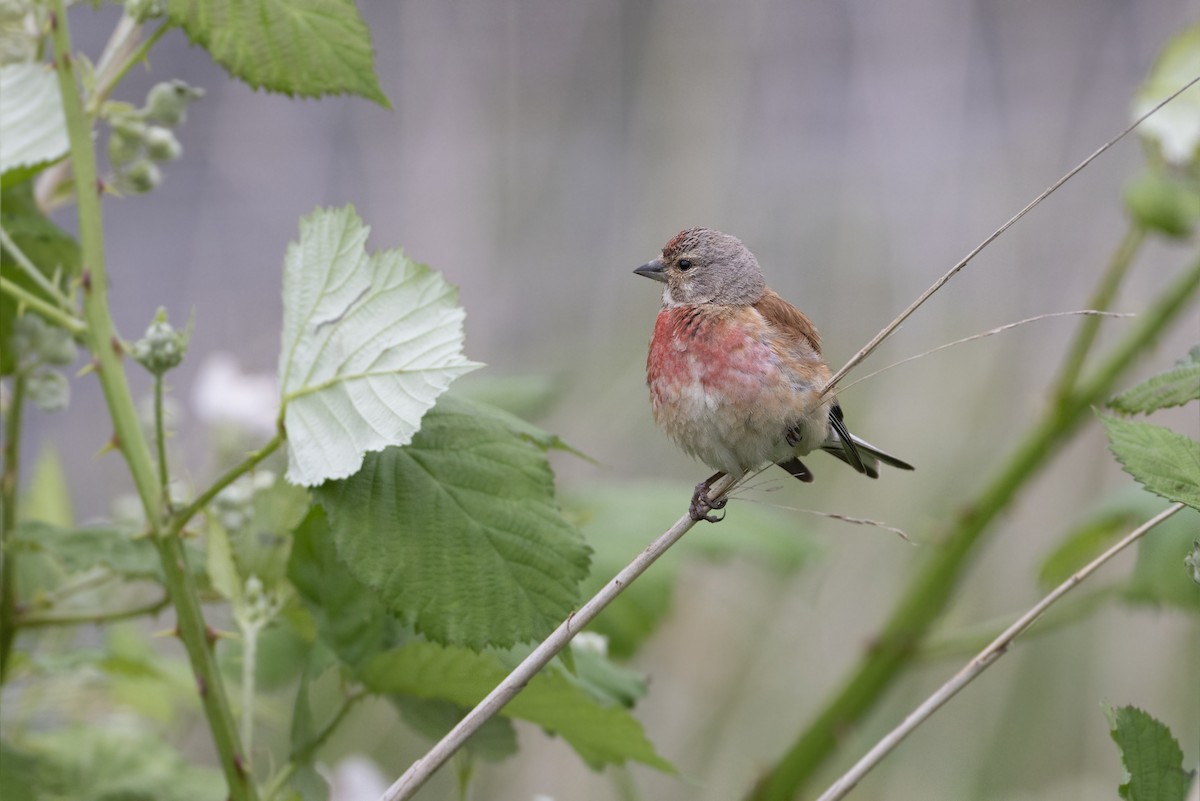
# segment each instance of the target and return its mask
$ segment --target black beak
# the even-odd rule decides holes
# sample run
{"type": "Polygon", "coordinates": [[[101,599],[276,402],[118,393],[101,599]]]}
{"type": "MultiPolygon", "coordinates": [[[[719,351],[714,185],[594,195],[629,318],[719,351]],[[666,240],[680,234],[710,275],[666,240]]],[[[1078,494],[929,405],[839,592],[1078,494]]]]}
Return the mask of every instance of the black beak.
{"type": "Polygon", "coordinates": [[[661,282],[666,282],[666,268],[661,258],[657,258],[635,269],[633,273],[661,282]]]}

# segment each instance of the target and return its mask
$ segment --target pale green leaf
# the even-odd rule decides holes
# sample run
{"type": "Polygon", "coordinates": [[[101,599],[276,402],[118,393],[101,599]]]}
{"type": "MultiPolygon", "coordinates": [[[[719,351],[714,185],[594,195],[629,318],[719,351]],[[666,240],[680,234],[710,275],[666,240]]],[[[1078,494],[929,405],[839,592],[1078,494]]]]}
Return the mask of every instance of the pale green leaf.
{"type": "Polygon", "coordinates": [[[20,507],[21,513],[26,519],[43,521],[64,528],[72,527],[74,520],[73,509],[65,471],[60,457],[56,449],[51,445],[46,445],[40,451],[34,466],[20,507]]]}
{"type": "Polygon", "coordinates": [[[1120,749],[1127,778],[1118,789],[1120,797],[1129,801],[1183,801],[1191,782],[1192,772],[1184,770],[1183,754],[1178,743],[1166,726],[1142,710],[1132,706],[1106,709],[1112,737],[1120,749]]]}
{"type": "MultiPolygon", "coordinates": [[[[1136,565],[1125,587],[1125,598],[1131,602],[1158,605],[1168,605],[1195,613],[1200,611],[1200,587],[1192,579],[1186,560],[1200,529],[1200,513],[1188,507],[1157,526],[1138,542],[1136,565]]],[[[1141,519],[1148,519],[1166,506],[1160,499],[1154,499],[1158,503],[1149,507],[1141,519]]]]}
{"type": "MultiPolygon", "coordinates": [[[[1167,161],[1181,166],[1193,162],[1200,151],[1200,84],[1191,87],[1144,122],[1139,128],[1140,135],[1158,145],[1167,161]]],[[[1145,82],[1135,95],[1133,113],[1134,118],[1142,116],[1165,98],[1185,85],[1200,74],[1200,24],[1193,24],[1173,37],[1164,48],[1145,82]]]]}
{"type": "Polygon", "coordinates": [[[44,553],[54,559],[69,572],[77,572],[100,566],[108,568],[128,578],[161,580],[161,567],[156,550],[149,539],[135,536],[129,530],[108,526],[89,527],[77,529],[64,528],[39,521],[21,523],[16,529],[11,547],[28,552],[44,553]]]}
{"type": "Polygon", "coordinates": [[[1183,405],[1190,401],[1200,399],[1200,346],[1195,346],[1169,370],[1152,377],[1115,397],[1108,404],[1111,409],[1127,414],[1147,413],[1163,408],[1183,405]]]}
{"type": "Polygon", "coordinates": [[[457,292],[430,268],[411,261],[396,249],[369,255],[364,248],[369,231],[350,206],[337,210],[318,210],[301,221],[299,242],[288,246],[284,279],[284,325],[279,369],[289,447],[288,480],[308,487],[354,474],[361,467],[364,454],[409,442],[426,412],[455,378],[479,366],[462,357],[464,312],[457,304],[457,292]]]}
{"type": "Polygon", "coordinates": [[[229,535],[226,528],[211,518],[208,525],[206,556],[206,568],[211,586],[224,598],[232,601],[240,598],[242,586],[242,578],[239,574],[233,555],[229,535]]]}
{"type": "Polygon", "coordinates": [[[411,444],[368,455],[362,470],[347,480],[328,482],[314,491],[315,499],[326,508],[339,555],[355,577],[375,590],[390,608],[434,641],[475,647],[501,646],[541,639],[572,611],[579,600],[578,585],[588,571],[589,553],[578,532],[563,519],[555,503],[552,472],[540,447],[480,405],[445,396],[429,414],[411,444]]]}
{"type": "Polygon", "coordinates": [[[1100,416],[1108,432],[1110,448],[1125,470],[1150,491],[1165,498],[1200,509],[1200,443],[1161,426],[1100,416]]]}
{"type": "Polygon", "coordinates": [[[191,41],[207,49],[214,60],[251,87],[305,97],[347,93],[359,95],[390,108],[376,78],[370,31],[351,0],[168,0],[167,9],[170,19],[181,26],[191,41]]]}
{"type": "Polygon", "coordinates": [[[0,173],[6,186],[27,177],[37,170],[65,156],[69,147],[57,77],[53,71],[42,64],[26,63],[0,66],[0,173]]]}
{"type": "MultiPolygon", "coordinates": [[[[462,706],[448,701],[393,694],[390,698],[403,720],[416,731],[432,741],[439,740],[463,719],[468,710],[462,706]]],[[[467,755],[494,762],[500,761],[515,754],[518,749],[516,732],[511,720],[497,716],[489,719],[468,740],[463,748],[467,755]]]]}
{"type": "Polygon", "coordinates": [[[132,730],[109,724],[101,728],[75,727],[32,735],[24,745],[41,760],[43,768],[41,788],[49,798],[69,798],[75,801],[116,801],[120,799],[154,799],[158,801],[218,801],[226,797],[225,782],[217,771],[190,764],[156,732],[132,730]]]}
{"type": "MultiPolygon", "coordinates": [[[[607,764],[619,764],[632,760],[666,771],[674,771],[670,764],[657,754],[638,721],[623,706],[603,704],[553,666],[532,678],[524,690],[499,711],[501,715],[529,721],[564,738],[586,763],[597,769],[607,764]]],[[[463,648],[447,648],[424,642],[414,642],[372,660],[364,670],[363,681],[372,691],[450,701],[464,707],[473,707],[506,677],[509,669],[495,654],[490,652],[477,653],[463,648]]]]}

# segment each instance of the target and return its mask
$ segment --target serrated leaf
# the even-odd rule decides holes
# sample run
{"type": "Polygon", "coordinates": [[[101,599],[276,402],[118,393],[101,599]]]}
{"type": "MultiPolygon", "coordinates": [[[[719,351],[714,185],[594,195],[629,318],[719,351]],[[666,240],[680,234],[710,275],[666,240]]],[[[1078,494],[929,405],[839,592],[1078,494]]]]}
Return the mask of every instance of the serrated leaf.
{"type": "MultiPolygon", "coordinates": [[[[1144,138],[1158,144],[1166,161],[1181,166],[1193,162],[1200,148],[1200,84],[1191,87],[1139,125],[1139,132],[1144,138]]],[[[1135,94],[1133,112],[1135,118],[1141,117],[1166,97],[1186,84],[1200,74],[1200,24],[1194,24],[1172,37],[1162,51],[1145,82],[1135,94]]]]}
{"type": "Polygon", "coordinates": [[[1183,752],[1167,727],[1142,710],[1132,706],[1106,709],[1112,738],[1118,745],[1128,778],[1119,788],[1120,797],[1129,801],[1184,801],[1193,774],[1183,768],[1183,752]]]}
{"type": "MultiPolygon", "coordinates": [[[[390,698],[405,722],[415,730],[432,741],[438,741],[464,717],[467,711],[464,707],[447,701],[392,694],[390,698]]],[[[494,762],[500,761],[515,754],[518,749],[516,733],[511,720],[497,716],[489,719],[468,740],[463,748],[467,755],[494,762]]]]}
{"type": "Polygon", "coordinates": [[[463,358],[463,311],[457,304],[457,293],[438,273],[405,257],[398,249],[369,255],[364,248],[369,231],[350,206],[335,211],[318,210],[301,221],[299,242],[290,244],[285,261],[284,290],[284,323],[279,370],[289,448],[288,480],[308,487],[349,476],[360,469],[365,454],[411,441],[425,413],[455,378],[480,366],[463,358]]]}
{"type": "Polygon", "coordinates": [[[327,482],[313,492],[328,514],[338,554],[356,578],[371,587],[390,608],[434,641],[478,648],[534,641],[549,633],[574,608],[579,598],[578,585],[587,573],[589,552],[578,532],[564,520],[555,504],[553,474],[541,450],[479,405],[445,396],[428,414],[411,444],[367,456],[362,470],[347,480],[327,482]]]}
{"type": "Polygon", "coordinates": [[[57,77],[52,70],[38,63],[0,65],[0,170],[2,185],[9,186],[28,178],[39,170],[66,155],[69,145],[57,77]]]}
{"type": "Polygon", "coordinates": [[[182,27],[191,41],[204,47],[216,62],[253,88],[307,97],[353,93],[391,108],[377,81],[370,31],[351,0],[167,0],[168,18],[182,27]]]}
{"type": "MultiPolygon", "coordinates": [[[[627,659],[667,616],[680,565],[688,558],[715,561],[743,558],[786,574],[800,569],[816,552],[816,546],[805,535],[802,521],[762,505],[736,504],[735,515],[727,522],[737,529],[733,532],[713,526],[695,528],[607,607],[588,629],[607,636],[610,653],[627,659]]],[[[596,592],[645,547],[657,533],[672,525],[686,508],[692,489],[682,485],[642,485],[600,486],[574,490],[564,502],[573,519],[578,520],[587,542],[594,550],[594,566],[582,589],[586,598],[596,592]]]]}
{"type": "MultiPolygon", "coordinates": [[[[601,704],[553,667],[532,678],[526,688],[500,711],[500,715],[526,720],[562,737],[593,768],[598,769],[607,764],[620,764],[632,760],[669,772],[674,770],[668,762],[658,755],[636,719],[622,706],[601,704]]],[[[375,692],[446,700],[465,707],[472,707],[505,678],[509,670],[493,652],[476,653],[462,648],[447,648],[424,642],[414,642],[372,660],[363,672],[363,682],[375,692]]]]}
{"type": "Polygon", "coordinates": [[[1124,469],[1149,490],[1169,500],[1183,503],[1200,510],[1200,443],[1164,427],[1142,422],[1127,421],[1105,416],[1100,416],[1107,430],[1111,450],[1124,469]]]}
{"type": "Polygon", "coordinates": [[[1125,414],[1148,413],[1159,409],[1183,405],[1190,401],[1200,399],[1200,346],[1196,346],[1170,370],[1152,377],[1115,397],[1108,404],[1110,408],[1125,414]]]}
{"type": "Polygon", "coordinates": [[[338,558],[324,511],[319,506],[313,508],[295,531],[288,566],[288,575],[315,620],[319,638],[348,666],[356,670],[373,656],[395,645],[400,640],[401,625],[387,610],[375,593],[355,578],[338,558]]]}

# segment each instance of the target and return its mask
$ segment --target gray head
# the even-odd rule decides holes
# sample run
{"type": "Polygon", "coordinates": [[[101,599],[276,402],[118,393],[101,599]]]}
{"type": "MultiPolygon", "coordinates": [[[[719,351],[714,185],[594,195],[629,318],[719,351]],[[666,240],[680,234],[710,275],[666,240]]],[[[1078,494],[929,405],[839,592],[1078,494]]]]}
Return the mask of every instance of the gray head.
{"type": "Polygon", "coordinates": [[[722,305],[749,305],[760,299],[766,287],[757,259],[743,243],[735,237],[708,228],[695,228],[682,231],[671,239],[662,250],[661,256],[636,269],[635,273],[665,283],[664,303],[668,305],[711,303],[722,305]]]}

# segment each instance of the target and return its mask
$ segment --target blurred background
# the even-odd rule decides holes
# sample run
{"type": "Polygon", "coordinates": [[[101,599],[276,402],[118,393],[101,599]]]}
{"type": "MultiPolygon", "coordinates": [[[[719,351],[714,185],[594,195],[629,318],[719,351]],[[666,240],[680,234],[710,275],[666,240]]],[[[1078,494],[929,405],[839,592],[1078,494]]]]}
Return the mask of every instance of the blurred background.
{"type": "MultiPolygon", "coordinates": [[[[176,448],[190,466],[213,467],[208,430],[191,403],[207,357],[231,353],[246,373],[273,373],[278,355],[282,257],[302,214],[352,202],[372,229],[371,248],[401,247],[461,287],[469,357],[487,363],[476,388],[548,386],[534,420],[597,460],[556,459],[563,495],[598,486],[676,486],[677,511],[631,535],[646,543],[674,519],[707,469],[679,453],[652,427],[643,366],[660,287],[630,274],[679,229],[703,224],[738,235],[757,253],[770,284],[815,319],[835,368],[993,229],[1129,122],[1131,97],[1169,36],[1200,17],[1196,0],[1013,3],[922,0],[883,4],[854,0],[707,2],[417,0],[358,3],[373,31],[380,82],[394,109],[346,98],[299,102],[250,91],[174,30],[155,49],[150,70],[135,69],[117,98],[139,103],[153,83],[177,77],[208,92],[177,132],[185,152],[153,195],[106,202],[113,306],[123,336],[138,337],[161,303],[177,322],[196,315],[189,359],[170,377],[179,403],[176,448]]],[[[814,457],[812,486],[769,475],[731,507],[719,535],[738,538],[740,506],[795,507],[878,519],[906,530],[915,547],[884,531],[781,510],[821,555],[787,580],[749,562],[681,564],[672,617],[632,663],[651,680],[638,714],[659,751],[679,767],[680,777],[630,770],[645,799],[736,799],[793,738],[862,653],[921,558],[1038,412],[1077,321],[1058,318],[937,354],[862,383],[841,395],[852,430],[918,466],[871,483],[830,459],[814,457]]],[[[922,729],[857,791],[855,799],[981,799],[1079,801],[1115,797],[1121,767],[1099,704],[1139,704],[1173,728],[1193,765],[1200,750],[1200,628],[1178,611],[1110,606],[1081,624],[1021,646],[922,729]]],[[[1138,140],[1127,138],[984,252],[855,374],[1025,316],[1081,308],[1126,227],[1120,192],[1144,162],[1138,140]]],[[[1036,569],[1071,525],[1130,480],[1113,462],[1094,422],[1038,478],[979,555],[947,622],[948,628],[1017,613],[1039,598],[1036,569]]],[[[54,417],[32,413],[28,460],[50,445],[64,455],[79,520],[110,513],[108,499],[129,489],[116,456],[91,457],[110,437],[97,382],[75,379],[71,409],[54,417]]],[[[560,742],[522,724],[520,757],[479,772],[476,799],[609,799],[623,797],[611,777],[592,773],[560,742]]],[[[425,747],[384,709],[364,707],[329,755],[366,754],[390,781],[425,747]]],[[[860,730],[850,733],[833,767],[846,766],[970,656],[967,650],[911,673],[860,730]]],[[[1156,243],[1146,248],[1115,308],[1138,311],[1195,251],[1156,243]]],[[[1195,312],[1143,363],[1138,378],[1166,368],[1200,339],[1200,313],[1195,312]]],[[[72,18],[78,48],[98,55],[119,14],[110,6],[72,18]]],[[[1194,408],[1159,420],[1196,438],[1194,408]]],[[[420,797],[450,797],[452,782],[444,775],[420,797]]],[[[1108,320],[1102,343],[1130,324],[1108,320]]]]}

